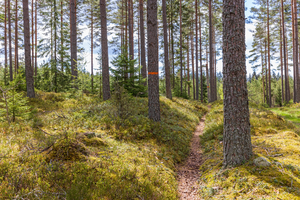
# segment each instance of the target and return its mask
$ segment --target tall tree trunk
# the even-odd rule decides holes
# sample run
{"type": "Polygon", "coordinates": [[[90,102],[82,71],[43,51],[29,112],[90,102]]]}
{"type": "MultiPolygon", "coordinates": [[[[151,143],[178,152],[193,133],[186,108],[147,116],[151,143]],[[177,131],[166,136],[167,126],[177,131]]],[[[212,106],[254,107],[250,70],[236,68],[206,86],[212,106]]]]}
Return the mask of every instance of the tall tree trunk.
{"type": "Polygon", "coordinates": [[[263,92],[263,103],[265,103],[265,91],[264,76],[264,67],[263,54],[262,43],[261,45],[261,58],[262,72],[261,71],[262,76],[262,80],[263,92]]]}
{"type": "Polygon", "coordinates": [[[24,38],[25,56],[25,71],[26,77],[27,93],[27,97],[32,98],[36,97],[35,96],[34,87],[33,75],[33,71],[31,65],[30,45],[30,32],[29,19],[28,0],[23,0],[23,11],[24,29],[24,38]]]}
{"type": "Polygon", "coordinates": [[[35,63],[34,61],[35,65],[35,76],[37,76],[37,0],[35,2],[35,63]]]}
{"type": "Polygon", "coordinates": [[[109,72],[109,68],[108,53],[107,34],[107,23],[106,18],[107,20],[106,13],[106,4],[105,0],[100,0],[100,4],[101,20],[101,35],[102,55],[102,69],[103,89],[103,99],[104,101],[109,99],[110,97],[110,91],[109,72]]]}
{"type": "Polygon", "coordinates": [[[268,91],[268,74],[267,59],[267,42],[265,38],[264,42],[265,46],[265,71],[266,85],[266,101],[269,106],[269,99],[268,95],[269,97],[268,93],[269,89],[268,91]]]}
{"type": "MultiPolygon", "coordinates": [[[[132,13],[132,9],[131,0],[128,0],[128,21],[129,37],[129,56],[130,60],[133,60],[134,59],[134,55],[133,38],[133,28],[132,13]]],[[[133,71],[133,67],[135,66],[130,66],[130,76],[132,79],[134,75],[133,71]]]]}
{"type": "Polygon", "coordinates": [[[160,121],[160,114],[159,91],[159,80],[158,69],[159,71],[158,64],[158,48],[157,25],[157,0],[148,0],[147,3],[147,24],[148,46],[148,76],[149,74],[148,81],[148,94],[149,118],[154,121],[160,121]]]}
{"type": "Polygon", "coordinates": [[[18,71],[18,0],[16,0],[15,3],[15,73],[19,72],[18,71]]]}
{"type": "Polygon", "coordinates": [[[55,69],[54,78],[54,82],[55,92],[57,92],[58,85],[57,82],[57,23],[58,19],[57,12],[57,7],[56,0],[54,0],[54,71],[55,69]]]}
{"type": "Polygon", "coordinates": [[[287,84],[288,88],[287,86],[288,101],[290,101],[291,97],[290,96],[290,92],[289,77],[289,70],[288,59],[289,61],[288,57],[289,59],[288,54],[288,46],[287,37],[285,38],[286,42],[285,40],[286,48],[286,59],[287,57],[286,64],[287,76],[288,86],[287,84]]]}
{"type": "Polygon", "coordinates": [[[283,46],[284,62],[285,79],[285,101],[288,102],[289,102],[289,95],[288,90],[289,92],[288,88],[289,86],[288,73],[287,62],[286,51],[286,47],[285,30],[284,14],[283,1],[284,0],[281,0],[281,13],[282,33],[283,46]]]}
{"type": "Polygon", "coordinates": [[[183,78],[183,71],[182,67],[183,69],[182,56],[182,0],[180,0],[180,86],[181,96],[183,92],[182,90],[183,78]]]}
{"type": "Polygon", "coordinates": [[[293,52],[292,56],[293,58],[293,79],[294,77],[293,86],[293,100],[294,104],[296,102],[297,86],[297,78],[296,73],[295,58],[294,60],[295,54],[295,37],[294,32],[295,34],[294,25],[294,5],[293,0],[291,0],[291,8],[292,24],[292,32],[293,52]]]}
{"type": "MultiPolygon", "coordinates": [[[[195,32],[196,30],[195,39],[195,46],[196,66],[195,65],[196,69],[196,100],[200,99],[199,98],[199,81],[198,64],[198,21],[197,23],[198,17],[198,11],[197,13],[198,9],[197,2],[199,1],[195,0],[195,32]]],[[[200,67],[200,72],[201,70],[201,65],[200,67]]],[[[201,99],[201,103],[202,101],[204,99],[201,99]]],[[[201,79],[202,81],[202,76],[201,79]]],[[[202,87],[201,90],[202,92],[202,87]]]]}
{"type": "Polygon", "coordinates": [[[32,58],[31,56],[32,61],[31,64],[32,62],[32,67],[34,71],[34,0],[31,0],[31,43],[32,41],[31,48],[31,52],[32,50],[31,54],[32,58]]]}
{"type": "MultiPolygon", "coordinates": [[[[186,71],[187,69],[187,79],[186,79],[189,83],[190,79],[189,75],[190,71],[189,69],[190,65],[189,54],[190,49],[189,44],[189,35],[187,35],[187,66],[186,64],[187,68],[186,71]]],[[[190,97],[190,87],[188,83],[188,97],[190,97]]]]}
{"type": "Polygon", "coordinates": [[[271,86],[271,70],[270,55],[270,41],[269,26],[269,0],[267,0],[267,29],[268,45],[268,63],[269,79],[269,107],[273,106],[272,105],[271,86]]]}
{"type": "Polygon", "coordinates": [[[295,76],[297,81],[295,87],[296,85],[297,90],[296,97],[296,101],[297,103],[300,102],[300,92],[298,90],[300,87],[300,76],[299,78],[300,71],[299,71],[300,69],[298,65],[299,61],[298,60],[298,26],[297,9],[297,4],[296,0],[293,1],[294,5],[294,31],[295,49],[295,54],[293,59],[295,64],[295,76]]]}
{"type": "Polygon", "coordinates": [[[193,26],[192,29],[190,33],[191,50],[192,62],[192,80],[193,96],[194,101],[195,99],[195,87],[194,72],[194,41],[193,43],[194,39],[193,32],[193,26]]]}
{"type": "Polygon", "coordinates": [[[172,25],[171,29],[172,33],[171,34],[172,42],[171,46],[172,44],[172,67],[173,73],[172,71],[173,78],[172,76],[173,82],[173,89],[175,86],[175,61],[174,46],[174,32],[173,17],[173,0],[171,0],[171,27],[172,25]]]}
{"type": "Polygon", "coordinates": [[[200,9],[199,16],[199,35],[200,51],[200,85],[201,95],[200,93],[201,97],[200,98],[201,102],[203,102],[203,76],[202,61],[202,38],[201,23],[201,11],[200,9]]]}
{"type": "Polygon", "coordinates": [[[281,82],[282,102],[281,100],[282,104],[283,105],[285,97],[284,92],[284,84],[283,79],[284,81],[283,68],[283,64],[282,45],[283,47],[282,42],[282,28],[281,17],[280,20],[280,58],[281,74],[281,82]]]}
{"type": "Polygon", "coordinates": [[[10,81],[14,80],[13,79],[13,71],[12,56],[12,41],[11,26],[11,17],[10,10],[11,12],[10,0],[8,2],[8,24],[9,40],[9,61],[10,77],[10,81]]]}
{"type": "MultiPolygon", "coordinates": [[[[143,0],[139,0],[140,8],[140,34],[141,40],[141,63],[142,67],[141,70],[142,76],[145,80],[147,78],[146,62],[145,53],[145,36],[144,25],[144,21],[143,4],[143,0]]],[[[147,81],[145,81],[144,84],[145,85],[147,85],[147,81]]]]}
{"type": "MultiPolygon", "coordinates": [[[[139,20],[137,20],[138,22],[138,27],[137,25],[138,29],[138,66],[141,66],[140,55],[140,27],[139,22],[140,24],[139,20]]],[[[140,74],[141,76],[141,71],[139,68],[139,72],[138,76],[139,80],[141,79],[140,74]]]]}
{"type": "MultiPolygon", "coordinates": [[[[71,40],[71,66],[72,80],[76,80],[78,75],[77,66],[77,34],[76,15],[76,0],[70,0],[70,22],[71,40]]],[[[77,83],[73,83],[75,84],[75,88],[77,88],[77,83]]]]}
{"type": "Polygon", "coordinates": [[[211,9],[212,0],[209,0],[209,59],[210,77],[210,102],[211,102],[215,101],[214,92],[214,74],[213,55],[213,32],[212,15],[212,7],[211,9]]]}
{"type": "Polygon", "coordinates": [[[64,45],[63,47],[64,42],[63,27],[64,26],[63,23],[63,0],[61,0],[61,71],[64,72],[64,45]]]}
{"type": "Polygon", "coordinates": [[[210,102],[210,97],[211,99],[209,89],[210,88],[209,79],[210,81],[210,76],[208,66],[209,59],[208,56],[208,47],[206,43],[206,70],[207,80],[206,78],[207,84],[207,94],[208,102],[210,102]]]}
{"type": "Polygon", "coordinates": [[[250,132],[250,126],[248,102],[248,95],[246,79],[246,58],[245,53],[246,49],[245,44],[245,9],[244,0],[224,0],[223,7],[223,63],[224,82],[223,86],[224,96],[224,132],[223,134],[224,166],[232,166],[239,165],[250,159],[252,155],[252,148],[250,132]]]}
{"type": "Polygon", "coordinates": [[[94,50],[93,41],[93,35],[94,37],[93,30],[93,24],[94,26],[93,22],[94,24],[93,17],[93,13],[94,11],[92,3],[91,4],[91,87],[93,92],[94,86],[93,82],[94,84],[93,77],[94,77],[93,70],[93,48],[94,50]]]}
{"type": "Polygon", "coordinates": [[[7,50],[7,1],[11,1],[9,0],[5,0],[5,21],[4,25],[5,23],[4,34],[4,41],[5,39],[4,44],[5,42],[4,46],[6,47],[4,47],[5,55],[5,65],[4,80],[6,86],[7,84],[7,67],[8,63],[7,50]]]}
{"type": "Polygon", "coordinates": [[[167,30],[168,32],[167,22],[166,5],[166,0],[162,0],[162,4],[163,20],[164,38],[164,51],[165,69],[166,87],[166,97],[170,99],[172,99],[171,87],[170,80],[170,67],[169,63],[168,40],[168,35],[167,30]]]}
{"type": "MultiPolygon", "coordinates": [[[[129,21],[128,16],[129,18],[128,8],[129,4],[128,6],[128,0],[124,0],[125,2],[125,51],[127,56],[128,54],[128,19],[129,21]]],[[[126,80],[128,79],[128,75],[127,71],[128,69],[126,65],[125,68],[126,73],[124,75],[124,79],[126,80]]]]}

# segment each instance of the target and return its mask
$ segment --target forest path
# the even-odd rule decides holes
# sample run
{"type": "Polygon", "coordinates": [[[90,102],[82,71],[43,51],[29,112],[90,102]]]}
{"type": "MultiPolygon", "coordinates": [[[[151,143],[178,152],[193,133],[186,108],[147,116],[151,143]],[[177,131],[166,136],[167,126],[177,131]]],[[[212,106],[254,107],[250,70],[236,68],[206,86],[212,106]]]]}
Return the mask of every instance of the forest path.
{"type": "Polygon", "coordinates": [[[190,154],[187,159],[184,163],[177,166],[178,176],[178,188],[180,196],[180,200],[196,200],[200,199],[198,194],[199,186],[198,182],[200,177],[199,170],[199,168],[202,163],[202,155],[201,157],[202,152],[200,146],[200,137],[198,136],[202,135],[205,125],[205,121],[206,113],[201,119],[194,132],[193,137],[191,141],[190,148],[190,154]]]}

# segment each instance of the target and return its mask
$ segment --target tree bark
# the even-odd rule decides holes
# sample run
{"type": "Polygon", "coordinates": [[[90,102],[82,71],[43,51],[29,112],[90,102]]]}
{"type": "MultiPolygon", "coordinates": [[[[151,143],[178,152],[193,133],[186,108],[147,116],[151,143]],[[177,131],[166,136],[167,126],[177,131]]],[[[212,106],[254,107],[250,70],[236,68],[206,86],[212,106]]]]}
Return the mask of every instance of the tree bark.
{"type": "Polygon", "coordinates": [[[281,76],[281,82],[282,102],[281,100],[283,106],[284,100],[284,96],[285,98],[284,91],[284,84],[283,80],[284,80],[283,68],[282,47],[283,46],[282,43],[282,28],[281,17],[280,20],[280,60],[281,76]]]}
{"type": "Polygon", "coordinates": [[[288,102],[289,102],[289,98],[288,89],[289,85],[288,74],[287,62],[286,51],[286,47],[285,30],[284,14],[283,1],[284,0],[281,0],[281,13],[282,33],[283,46],[284,62],[285,79],[285,101],[288,102]]]}
{"type": "Polygon", "coordinates": [[[295,76],[297,81],[295,86],[296,86],[297,90],[296,97],[296,101],[294,102],[300,102],[300,92],[298,90],[300,87],[300,76],[299,78],[300,71],[299,71],[300,69],[298,65],[299,62],[298,57],[298,26],[297,9],[297,4],[296,0],[293,1],[294,5],[294,31],[295,49],[295,54],[293,60],[294,60],[295,70],[295,76]]]}
{"type": "Polygon", "coordinates": [[[10,81],[14,80],[13,79],[13,71],[12,56],[12,41],[11,26],[11,16],[10,12],[11,10],[10,1],[12,0],[8,0],[8,24],[9,40],[9,63],[10,77],[10,81]]]}
{"type": "Polygon", "coordinates": [[[35,2],[35,76],[37,76],[37,0],[35,2]]]}
{"type": "Polygon", "coordinates": [[[263,103],[265,103],[265,91],[264,76],[264,65],[263,58],[263,54],[262,43],[261,46],[261,58],[262,72],[261,71],[262,76],[262,80],[263,94],[263,103]]]}
{"type": "MultiPolygon", "coordinates": [[[[143,0],[139,0],[140,8],[140,26],[141,48],[141,66],[142,64],[141,72],[142,76],[144,79],[147,78],[146,62],[145,53],[145,36],[144,25],[144,21],[143,4],[143,0]]],[[[143,83],[146,87],[147,84],[147,81],[143,81],[145,82],[143,83]]]]}
{"type": "Polygon", "coordinates": [[[148,81],[148,94],[149,118],[154,121],[160,121],[160,110],[159,95],[159,91],[158,58],[158,48],[157,25],[157,0],[148,0],[147,3],[147,24],[148,46],[148,76],[149,74],[148,81]]]}
{"type": "MultiPolygon", "coordinates": [[[[186,69],[186,73],[187,77],[186,75],[185,80],[189,82],[189,70],[190,62],[189,55],[190,57],[189,53],[190,49],[189,44],[189,35],[187,35],[187,45],[186,43],[187,47],[187,60],[186,67],[187,65],[186,69]]],[[[189,84],[184,84],[187,85],[188,90],[187,91],[188,97],[190,97],[190,89],[189,84]]]]}
{"type": "MultiPolygon", "coordinates": [[[[196,30],[195,39],[195,49],[196,63],[196,67],[195,65],[196,69],[196,100],[200,99],[199,98],[199,78],[198,67],[199,69],[198,64],[198,21],[197,23],[198,18],[198,14],[197,10],[198,12],[197,0],[195,0],[195,32],[196,30]]],[[[201,65],[200,67],[200,72],[201,70],[201,65]]],[[[201,79],[202,81],[202,76],[201,79]]],[[[202,98],[201,100],[203,100],[202,98]]],[[[201,90],[202,92],[202,89],[201,90]]]]}
{"type": "Polygon", "coordinates": [[[64,72],[64,45],[63,47],[64,42],[63,27],[64,26],[63,23],[63,1],[61,1],[61,71],[64,72]]]}
{"type": "Polygon", "coordinates": [[[163,20],[164,38],[164,51],[165,69],[166,87],[166,97],[170,99],[172,99],[171,87],[170,80],[170,67],[169,63],[168,40],[168,31],[167,22],[166,5],[166,0],[162,0],[162,4],[163,20]]]}
{"type": "Polygon", "coordinates": [[[94,50],[93,41],[93,35],[94,37],[93,30],[93,24],[94,26],[93,22],[94,24],[93,17],[93,11],[94,13],[92,2],[91,5],[91,9],[90,7],[91,11],[91,88],[93,92],[94,86],[93,82],[94,84],[93,78],[94,74],[93,73],[93,48],[94,50]]]}
{"type": "Polygon", "coordinates": [[[269,106],[268,87],[268,74],[267,59],[267,42],[265,38],[264,42],[265,46],[265,71],[266,85],[266,101],[269,106]]]}
{"type": "Polygon", "coordinates": [[[201,87],[200,92],[201,90],[200,99],[202,103],[203,101],[203,76],[202,61],[202,39],[201,24],[201,12],[199,12],[199,35],[200,51],[200,89],[201,87]]]}
{"type": "MultiPolygon", "coordinates": [[[[77,66],[77,34],[76,15],[76,0],[70,0],[70,22],[71,40],[71,66],[72,80],[76,80],[78,75],[77,66]]],[[[73,83],[75,84],[75,88],[77,88],[77,83],[73,83]]]]}
{"type": "Polygon", "coordinates": [[[100,4],[101,20],[101,34],[102,54],[102,69],[103,89],[103,99],[104,101],[109,99],[110,97],[110,91],[109,72],[109,68],[108,53],[107,34],[107,25],[106,8],[106,4],[105,0],[100,0],[100,4]]]}
{"type": "Polygon", "coordinates": [[[31,42],[32,42],[31,47],[32,55],[31,53],[32,58],[31,56],[32,62],[32,67],[34,71],[34,0],[31,0],[31,42]]]}
{"type": "Polygon", "coordinates": [[[4,34],[4,44],[5,48],[4,46],[5,56],[5,64],[4,79],[5,85],[7,85],[7,67],[8,63],[7,50],[7,0],[5,0],[5,21],[4,25],[5,23],[4,34]]]}
{"type": "MultiPolygon", "coordinates": [[[[133,37],[133,28],[132,13],[132,9],[131,0],[128,0],[128,21],[129,37],[129,56],[130,60],[133,60],[134,58],[134,54],[133,37]]],[[[132,79],[134,75],[133,71],[133,67],[135,66],[130,66],[130,76],[132,79]]]]}
{"type": "MultiPolygon", "coordinates": [[[[171,35],[172,45],[171,43],[172,47],[172,75],[173,77],[172,76],[173,82],[173,89],[175,86],[175,59],[174,55],[175,57],[174,50],[174,32],[173,17],[173,13],[172,11],[171,14],[171,26],[172,24],[171,33],[172,31],[171,35]]],[[[171,10],[173,11],[173,0],[171,0],[171,10]]]]}
{"type": "Polygon", "coordinates": [[[193,40],[194,41],[193,31],[194,31],[192,26],[192,29],[190,33],[191,50],[192,66],[192,80],[193,96],[194,101],[195,99],[195,87],[194,72],[194,44],[193,40]]]}
{"type": "Polygon", "coordinates": [[[248,160],[249,160],[252,155],[252,148],[250,132],[250,126],[248,102],[248,95],[246,79],[246,58],[245,53],[246,49],[245,42],[245,9],[244,0],[223,0],[223,66],[224,82],[223,86],[224,96],[224,131],[223,135],[224,167],[239,165],[248,160]]]}
{"type": "Polygon", "coordinates": [[[273,106],[272,105],[271,86],[271,70],[270,55],[270,40],[269,25],[269,0],[267,0],[267,29],[268,45],[268,64],[269,80],[269,107],[273,106]]]}
{"type": "Polygon", "coordinates": [[[209,59],[210,77],[210,102],[214,102],[216,99],[215,100],[214,89],[215,89],[214,86],[215,86],[214,81],[214,66],[213,59],[214,61],[213,44],[213,32],[212,15],[212,0],[209,0],[209,59]]]}
{"type": "Polygon", "coordinates": [[[182,56],[182,0],[180,0],[180,86],[181,96],[183,92],[182,84],[183,86],[183,71],[182,67],[183,69],[182,56]]]}
{"type": "Polygon", "coordinates": [[[19,72],[18,71],[18,0],[16,0],[15,3],[15,73],[19,72]]]}
{"type": "Polygon", "coordinates": [[[30,32],[29,19],[28,0],[23,0],[23,11],[24,29],[24,38],[25,56],[25,73],[26,77],[27,93],[27,97],[32,98],[36,97],[35,96],[34,87],[33,73],[33,70],[31,66],[30,44],[30,32]]]}

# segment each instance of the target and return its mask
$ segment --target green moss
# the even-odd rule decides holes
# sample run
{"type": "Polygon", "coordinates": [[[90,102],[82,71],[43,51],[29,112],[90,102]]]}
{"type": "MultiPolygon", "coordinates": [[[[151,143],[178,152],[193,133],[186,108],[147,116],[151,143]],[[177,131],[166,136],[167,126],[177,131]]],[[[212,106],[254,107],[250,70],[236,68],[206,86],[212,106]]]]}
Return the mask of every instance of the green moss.
{"type": "Polygon", "coordinates": [[[241,166],[234,168],[223,169],[222,165],[223,153],[223,145],[217,138],[223,133],[223,127],[219,124],[223,124],[222,104],[217,104],[212,106],[212,111],[207,116],[206,121],[206,125],[202,139],[202,147],[205,149],[203,157],[205,161],[200,167],[201,175],[200,187],[201,186],[200,194],[202,198],[207,199],[274,199],[278,198],[285,199],[300,199],[300,163],[299,154],[300,138],[298,134],[296,126],[270,111],[256,106],[250,106],[250,116],[252,141],[254,154],[253,158],[241,166]],[[263,156],[271,162],[271,167],[263,168],[256,167],[253,163],[254,158],[263,156]]]}
{"type": "Polygon", "coordinates": [[[205,106],[197,101],[174,98],[170,100],[164,97],[160,97],[161,109],[161,123],[155,123],[148,119],[148,100],[144,98],[132,98],[128,110],[130,114],[126,120],[122,121],[114,117],[115,105],[110,101],[100,102],[98,96],[88,95],[81,95],[74,99],[74,95],[38,92],[37,97],[30,103],[38,112],[33,120],[20,123],[9,126],[0,123],[0,132],[6,134],[0,134],[0,156],[4,156],[0,161],[0,199],[13,199],[17,198],[38,199],[138,199],[153,200],[178,199],[177,184],[175,169],[175,164],[183,160],[188,155],[190,142],[194,129],[201,118],[207,110],[205,106]],[[96,137],[92,136],[88,138],[82,135],[75,135],[75,133],[88,133],[95,133],[96,137]],[[39,127],[42,131],[33,127],[39,127]]]}
{"type": "Polygon", "coordinates": [[[84,144],[77,140],[70,138],[66,138],[68,139],[61,139],[54,144],[53,147],[48,154],[48,156],[47,160],[49,161],[53,160],[72,161],[85,160],[88,155],[88,151],[84,144]]]}

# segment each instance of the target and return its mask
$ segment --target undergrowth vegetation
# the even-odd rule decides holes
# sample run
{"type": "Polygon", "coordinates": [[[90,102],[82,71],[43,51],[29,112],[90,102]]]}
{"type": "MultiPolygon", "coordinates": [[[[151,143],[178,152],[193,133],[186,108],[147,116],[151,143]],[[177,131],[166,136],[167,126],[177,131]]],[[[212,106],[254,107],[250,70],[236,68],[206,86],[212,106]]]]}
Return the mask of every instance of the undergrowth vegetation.
{"type": "Polygon", "coordinates": [[[223,138],[223,103],[220,101],[213,103],[210,113],[206,116],[206,125],[201,140],[203,151],[203,158],[205,161],[200,168],[201,177],[200,184],[200,194],[202,198],[207,199],[296,199],[300,199],[300,143],[299,130],[293,123],[270,111],[253,104],[250,105],[250,119],[253,151],[254,155],[252,159],[241,166],[234,168],[229,168],[225,169],[222,167],[223,155],[223,146],[222,142],[223,138]],[[271,163],[271,167],[258,167],[253,164],[253,160],[258,157],[264,157],[271,163]]]}
{"type": "Polygon", "coordinates": [[[180,162],[187,156],[189,149],[189,143],[194,129],[200,117],[208,110],[197,101],[175,98],[171,100],[161,97],[161,123],[155,123],[148,119],[148,103],[146,98],[135,98],[123,93],[109,101],[101,102],[98,97],[79,94],[37,92],[37,98],[28,100],[33,112],[32,119],[20,120],[10,124],[2,122],[0,126],[0,199],[135,199],[178,199],[176,176],[174,172],[176,163],[180,162]],[[117,98],[122,98],[122,103],[117,98]]]}

